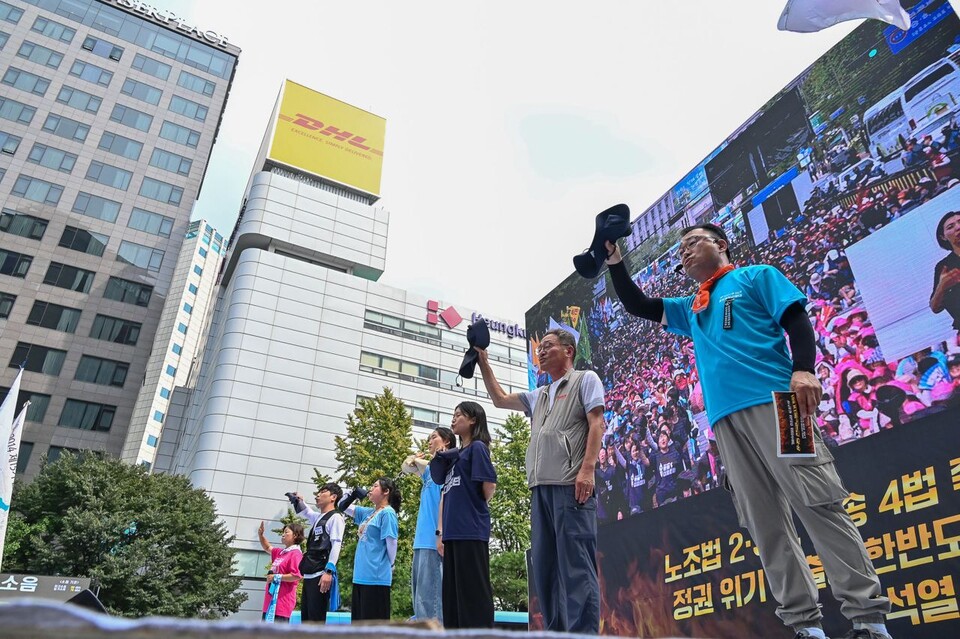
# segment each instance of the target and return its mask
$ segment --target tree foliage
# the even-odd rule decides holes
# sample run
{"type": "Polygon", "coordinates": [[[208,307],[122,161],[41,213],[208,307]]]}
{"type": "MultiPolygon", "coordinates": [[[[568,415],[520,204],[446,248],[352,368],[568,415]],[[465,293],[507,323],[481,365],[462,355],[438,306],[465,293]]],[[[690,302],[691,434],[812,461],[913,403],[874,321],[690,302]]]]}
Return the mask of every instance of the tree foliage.
{"type": "MultiPolygon", "coordinates": [[[[372,399],[361,399],[358,406],[346,419],[347,432],[345,437],[336,437],[335,446],[339,474],[338,481],[343,486],[369,488],[378,478],[385,476],[394,479],[398,484],[403,500],[399,517],[399,532],[398,547],[393,576],[392,603],[392,616],[397,619],[408,619],[413,613],[410,586],[414,536],[419,503],[420,479],[411,475],[401,475],[402,461],[416,448],[412,439],[412,417],[403,402],[386,386],[381,394],[372,399]]],[[[341,588],[341,601],[348,606],[351,599],[353,562],[357,543],[357,527],[348,519],[341,555],[337,565],[341,588]]]]}
{"type": "Polygon", "coordinates": [[[496,430],[491,449],[491,458],[497,473],[497,485],[495,494],[490,504],[491,518],[491,544],[498,552],[524,552],[530,545],[531,493],[527,485],[525,466],[525,457],[530,438],[530,426],[526,419],[517,413],[510,414],[502,427],[496,430]]]}
{"type": "Polygon", "coordinates": [[[133,617],[152,615],[204,618],[220,618],[237,611],[247,596],[239,590],[241,578],[232,574],[234,551],[225,524],[217,518],[214,501],[203,490],[194,488],[184,476],[150,475],[142,468],[92,454],[73,455],[65,453],[55,463],[45,464],[31,484],[17,486],[12,503],[11,522],[3,565],[6,570],[35,574],[90,577],[100,584],[99,599],[112,614],[133,617]]]}
{"type": "Polygon", "coordinates": [[[531,493],[527,485],[525,466],[525,457],[530,438],[530,426],[528,421],[518,413],[509,415],[503,427],[497,430],[492,446],[491,455],[498,477],[496,493],[490,504],[491,516],[491,582],[497,610],[526,611],[528,603],[525,552],[530,545],[531,493]]]}

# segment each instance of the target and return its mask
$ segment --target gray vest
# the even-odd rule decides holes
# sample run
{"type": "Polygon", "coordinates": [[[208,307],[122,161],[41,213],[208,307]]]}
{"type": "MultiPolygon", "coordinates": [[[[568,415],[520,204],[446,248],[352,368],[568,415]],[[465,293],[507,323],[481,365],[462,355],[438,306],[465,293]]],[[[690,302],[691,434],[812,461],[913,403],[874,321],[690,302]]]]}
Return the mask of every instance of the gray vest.
{"type": "Polygon", "coordinates": [[[588,429],[587,416],[580,395],[580,386],[585,372],[571,369],[557,384],[553,406],[549,406],[549,386],[541,387],[531,420],[531,439],[526,454],[526,469],[528,486],[532,488],[539,485],[573,485],[584,459],[588,429]]]}

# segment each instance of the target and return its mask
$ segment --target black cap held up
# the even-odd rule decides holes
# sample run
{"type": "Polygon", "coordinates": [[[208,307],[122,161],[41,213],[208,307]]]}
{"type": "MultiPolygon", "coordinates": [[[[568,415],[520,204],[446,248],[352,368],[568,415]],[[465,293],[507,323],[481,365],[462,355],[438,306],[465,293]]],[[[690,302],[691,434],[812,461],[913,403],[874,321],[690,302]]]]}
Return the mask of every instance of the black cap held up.
{"type": "Polygon", "coordinates": [[[629,207],[625,204],[618,204],[607,209],[596,216],[595,232],[589,249],[573,258],[575,269],[583,278],[592,279],[598,275],[608,255],[605,245],[607,241],[614,242],[619,238],[628,236],[630,232],[629,207]]]}
{"type": "Polygon", "coordinates": [[[485,350],[490,344],[490,336],[488,327],[483,319],[481,319],[470,325],[467,330],[467,339],[469,346],[465,354],[459,369],[459,375],[466,379],[472,379],[478,359],[478,354],[474,347],[478,347],[485,350]]]}

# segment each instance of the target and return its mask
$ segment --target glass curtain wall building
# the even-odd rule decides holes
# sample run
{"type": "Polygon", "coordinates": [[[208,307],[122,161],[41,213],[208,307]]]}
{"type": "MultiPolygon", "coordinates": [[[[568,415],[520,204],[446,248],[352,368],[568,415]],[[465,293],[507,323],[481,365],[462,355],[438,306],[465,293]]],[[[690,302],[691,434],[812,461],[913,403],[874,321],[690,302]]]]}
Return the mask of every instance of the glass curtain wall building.
{"type": "Polygon", "coordinates": [[[91,449],[120,456],[189,219],[217,134],[240,51],[213,33],[191,28],[178,19],[138,4],[136,9],[97,0],[0,0],[0,344],[1,384],[9,384],[21,363],[26,367],[20,400],[32,401],[24,430],[19,469],[31,477],[44,454],[54,458],[65,449],[91,449]]]}

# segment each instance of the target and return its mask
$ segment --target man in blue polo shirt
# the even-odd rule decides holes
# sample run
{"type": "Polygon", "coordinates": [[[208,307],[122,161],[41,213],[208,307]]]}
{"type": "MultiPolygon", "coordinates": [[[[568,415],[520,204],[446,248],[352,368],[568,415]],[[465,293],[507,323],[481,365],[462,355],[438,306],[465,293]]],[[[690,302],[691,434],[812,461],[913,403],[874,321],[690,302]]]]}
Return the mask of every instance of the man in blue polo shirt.
{"type": "Polygon", "coordinates": [[[846,638],[890,639],[883,620],[890,607],[857,529],[841,504],[847,493],[835,469],[832,455],[816,431],[816,458],[778,458],[779,433],[772,401],[772,391],[796,391],[803,418],[813,419],[823,390],[814,373],[815,335],[804,307],[807,299],[778,269],[764,265],[735,268],[731,263],[728,240],[722,229],[710,223],[684,228],[679,251],[684,272],[699,283],[697,294],[679,298],[648,298],[631,279],[621,259],[619,248],[608,242],[608,265],[616,292],[628,313],[660,323],[670,332],[692,338],[708,416],[726,471],[725,486],[730,489],[738,518],[756,543],[772,591],[779,604],[777,616],[801,638],[824,639],[816,585],[794,528],[791,509],[796,512],[815,545],[843,614],[854,623],[846,638]]]}

